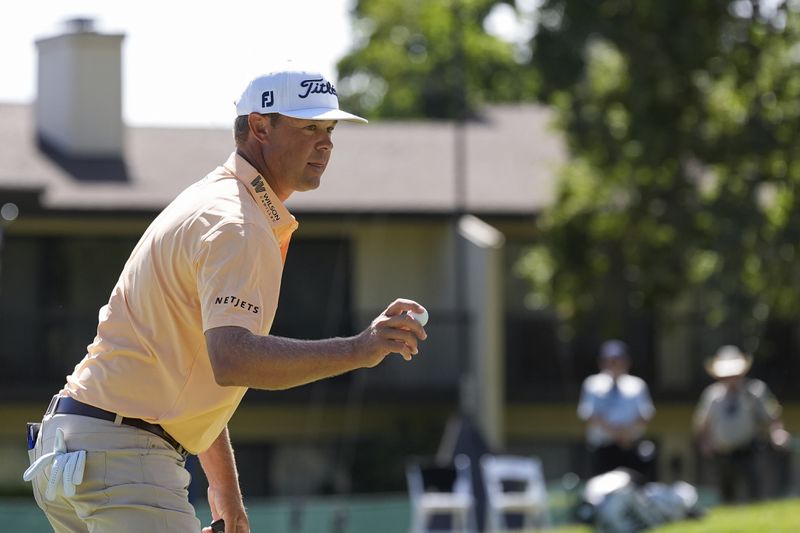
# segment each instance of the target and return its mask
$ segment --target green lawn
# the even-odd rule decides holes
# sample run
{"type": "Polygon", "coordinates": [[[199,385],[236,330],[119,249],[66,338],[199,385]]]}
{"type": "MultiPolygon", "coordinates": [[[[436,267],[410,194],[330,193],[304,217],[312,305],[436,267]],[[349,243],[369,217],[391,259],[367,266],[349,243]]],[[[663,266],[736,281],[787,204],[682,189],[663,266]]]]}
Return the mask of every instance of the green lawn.
{"type": "MultiPolygon", "coordinates": [[[[682,522],[672,524],[651,530],[652,533],[795,533],[800,532],[800,500],[792,499],[745,506],[720,506],[712,508],[705,517],[699,520],[682,522]]],[[[552,533],[591,533],[592,529],[586,526],[569,526],[548,530],[552,533]]]]}

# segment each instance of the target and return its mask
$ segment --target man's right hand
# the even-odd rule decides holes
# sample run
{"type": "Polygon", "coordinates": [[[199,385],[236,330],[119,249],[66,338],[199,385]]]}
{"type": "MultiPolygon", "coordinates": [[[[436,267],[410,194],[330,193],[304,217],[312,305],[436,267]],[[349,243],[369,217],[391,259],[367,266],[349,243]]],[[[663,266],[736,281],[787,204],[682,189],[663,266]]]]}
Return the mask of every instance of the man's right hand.
{"type": "Polygon", "coordinates": [[[405,299],[398,299],[393,302],[377,317],[373,320],[370,326],[354,338],[356,351],[368,357],[364,367],[373,367],[379,364],[389,353],[398,353],[407,361],[412,359],[418,352],[418,341],[427,339],[427,334],[421,324],[404,311],[412,311],[418,313],[425,311],[423,307],[414,301],[405,299]]]}
{"type": "Polygon", "coordinates": [[[786,430],[781,427],[770,431],[770,442],[776,449],[781,450],[786,450],[790,449],[791,445],[791,436],[786,430]]]}

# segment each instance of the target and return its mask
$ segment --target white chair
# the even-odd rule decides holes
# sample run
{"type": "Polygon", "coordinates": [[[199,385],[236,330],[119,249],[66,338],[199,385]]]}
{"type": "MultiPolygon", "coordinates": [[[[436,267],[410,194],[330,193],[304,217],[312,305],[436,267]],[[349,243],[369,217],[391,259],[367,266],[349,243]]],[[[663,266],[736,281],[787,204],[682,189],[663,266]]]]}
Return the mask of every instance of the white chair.
{"type": "Polygon", "coordinates": [[[452,463],[446,464],[422,461],[417,459],[409,461],[406,468],[407,481],[411,505],[411,533],[425,533],[433,531],[430,527],[436,516],[449,516],[451,531],[462,533],[471,533],[475,532],[474,500],[470,470],[470,459],[465,455],[457,455],[452,463]]]}
{"type": "Polygon", "coordinates": [[[481,468],[486,494],[487,531],[494,533],[508,530],[507,514],[518,514],[522,516],[522,529],[528,530],[534,527],[540,528],[550,527],[547,492],[541,462],[538,458],[518,456],[487,454],[481,457],[481,468]]]}

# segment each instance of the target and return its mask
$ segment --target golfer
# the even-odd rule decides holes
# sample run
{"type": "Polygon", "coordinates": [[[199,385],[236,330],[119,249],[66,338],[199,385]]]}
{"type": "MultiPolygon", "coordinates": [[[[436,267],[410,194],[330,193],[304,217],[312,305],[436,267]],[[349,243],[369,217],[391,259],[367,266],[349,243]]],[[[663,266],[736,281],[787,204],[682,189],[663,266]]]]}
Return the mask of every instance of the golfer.
{"type": "Polygon", "coordinates": [[[283,204],[292,193],[317,189],[333,151],[332,137],[338,121],[367,122],[339,109],[335,86],[318,72],[285,70],[253,78],[238,101],[234,132],[236,150],[222,165],[181,193],[152,223],[133,250],[106,305],[100,309],[96,337],[62,389],[53,397],[40,425],[29,424],[29,452],[32,463],[24,477],[33,482],[35,498],[56,532],[197,532],[202,528],[186,495],[190,477],[184,466],[187,454],[197,454],[209,484],[208,497],[213,519],[224,519],[227,532],[248,533],[249,525],[239,485],[227,424],[248,388],[271,390],[286,389],[353,370],[378,365],[391,352],[410,360],[418,351],[418,342],[427,336],[422,326],[403,311],[423,312],[423,308],[411,300],[395,299],[365,330],[354,337],[312,341],[276,337],[269,334],[277,308],[283,266],[291,236],[299,224],[283,204]]]}

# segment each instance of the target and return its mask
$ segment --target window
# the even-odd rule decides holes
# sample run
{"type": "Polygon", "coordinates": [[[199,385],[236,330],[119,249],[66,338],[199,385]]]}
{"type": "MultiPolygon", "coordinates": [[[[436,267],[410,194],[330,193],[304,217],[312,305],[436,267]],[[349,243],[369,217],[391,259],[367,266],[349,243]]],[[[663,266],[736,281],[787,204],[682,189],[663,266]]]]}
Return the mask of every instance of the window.
{"type": "Polygon", "coordinates": [[[565,347],[557,337],[557,321],[554,315],[546,310],[532,310],[526,304],[526,299],[531,290],[530,282],[522,277],[516,272],[515,265],[530,246],[530,241],[508,239],[504,250],[506,279],[505,295],[506,303],[505,327],[506,379],[506,395],[508,400],[515,401],[553,399],[562,400],[569,385],[575,380],[565,347]]]}
{"type": "MultiPolygon", "coordinates": [[[[290,245],[283,274],[279,302],[271,333],[278,336],[300,339],[321,339],[354,335],[351,299],[351,287],[352,267],[350,242],[345,239],[303,239],[295,238],[290,245]]],[[[265,391],[253,390],[248,393],[248,400],[276,402],[283,400],[296,400],[331,395],[335,398],[343,398],[352,379],[351,372],[327,380],[323,380],[301,387],[280,391],[265,391]]]]}
{"type": "Polygon", "coordinates": [[[352,334],[350,288],[351,267],[349,242],[341,239],[295,239],[290,246],[285,265],[278,308],[272,330],[274,335],[303,339],[321,339],[352,334]]]}
{"type": "Polygon", "coordinates": [[[63,385],[64,378],[84,355],[87,346],[95,337],[98,309],[105,304],[136,239],[130,238],[31,237],[7,237],[3,241],[0,281],[0,362],[4,369],[1,379],[5,384],[24,386],[31,383],[53,386],[63,385]]]}

